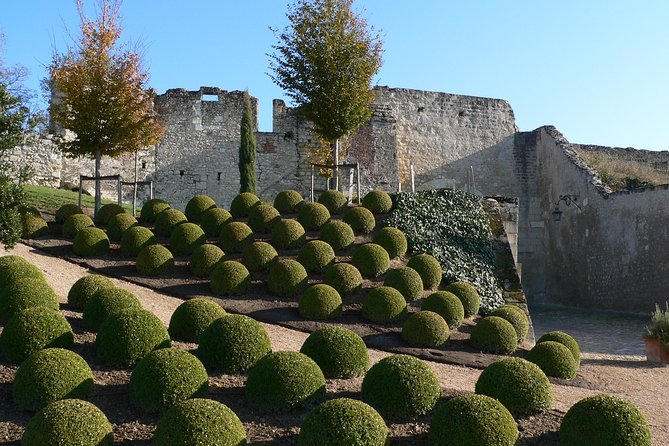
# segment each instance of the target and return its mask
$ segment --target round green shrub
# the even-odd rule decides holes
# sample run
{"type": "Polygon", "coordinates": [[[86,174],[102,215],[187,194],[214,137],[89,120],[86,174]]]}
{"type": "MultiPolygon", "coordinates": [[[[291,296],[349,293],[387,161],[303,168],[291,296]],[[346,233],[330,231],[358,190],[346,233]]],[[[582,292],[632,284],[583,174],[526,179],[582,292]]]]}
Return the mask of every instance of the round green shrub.
{"type": "Polygon", "coordinates": [[[336,251],[344,249],[348,247],[355,242],[355,236],[352,228],[348,224],[341,221],[331,221],[322,226],[320,233],[320,239],[328,244],[336,251]]]}
{"type": "Polygon", "coordinates": [[[250,284],[250,274],[248,270],[242,263],[231,260],[218,262],[211,275],[210,286],[211,291],[218,295],[236,295],[243,294],[248,288],[250,284]]]}
{"type": "Polygon", "coordinates": [[[0,351],[10,362],[20,363],[34,353],[45,348],[55,347],[72,348],[74,341],[74,336],[71,326],[60,312],[46,307],[33,307],[17,312],[6,324],[0,336],[0,351]]]}
{"type": "Polygon", "coordinates": [[[209,277],[216,265],[223,259],[225,254],[218,246],[211,244],[203,244],[194,249],[189,263],[189,267],[192,274],[199,277],[209,277]]]}
{"type": "Polygon", "coordinates": [[[301,426],[298,441],[298,446],[325,445],[323,446],[340,445],[385,446],[388,442],[388,429],[382,417],[370,406],[360,401],[347,398],[339,398],[325,402],[308,414],[301,426]]]}
{"type": "Polygon", "coordinates": [[[107,253],[110,247],[109,239],[104,231],[95,227],[90,227],[80,230],[75,236],[73,246],[74,253],[82,257],[95,256],[101,255],[107,253]]]}
{"type": "Polygon", "coordinates": [[[524,310],[523,310],[517,306],[509,304],[506,304],[499,307],[489,315],[501,317],[511,323],[517,333],[519,342],[524,341],[529,329],[529,320],[524,310]]]}
{"type": "Polygon", "coordinates": [[[170,205],[164,200],[156,198],[147,201],[142,205],[140,216],[140,220],[145,222],[152,223],[156,221],[158,215],[164,211],[170,209],[170,205]]]}
{"type": "Polygon", "coordinates": [[[325,327],[312,332],[302,345],[300,352],[308,356],[318,364],[326,378],[349,378],[363,376],[369,368],[370,362],[367,348],[362,338],[351,330],[341,327],[325,327]]]}
{"type": "Polygon", "coordinates": [[[527,360],[539,366],[544,373],[548,376],[566,379],[572,379],[576,377],[577,368],[576,363],[572,354],[567,347],[560,343],[555,341],[544,341],[535,345],[526,357],[527,360]]]}
{"type": "Polygon", "coordinates": [[[348,201],[345,195],[341,192],[337,190],[329,190],[322,193],[319,197],[318,202],[326,207],[331,214],[341,214],[347,207],[348,201]]]}
{"type": "Polygon", "coordinates": [[[350,225],[355,232],[367,234],[373,231],[376,225],[376,221],[373,213],[366,208],[361,206],[357,206],[348,209],[343,216],[343,221],[350,225]]]}
{"type": "Polygon", "coordinates": [[[450,337],[450,331],[448,325],[442,316],[432,311],[419,311],[409,316],[405,322],[402,329],[402,338],[411,345],[422,347],[439,347],[447,343],[450,337]]]}
{"type": "Polygon", "coordinates": [[[498,354],[509,355],[515,351],[518,343],[517,334],[512,325],[504,319],[496,316],[489,316],[479,320],[472,329],[470,337],[470,343],[473,347],[485,352],[498,354]]]}
{"type": "Polygon", "coordinates": [[[69,290],[67,298],[68,303],[74,310],[82,310],[86,302],[99,290],[105,288],[114,288],[114,283],[108,278],[101,275],[91,274],[78,279],[69,290]]]}
{"type": "Polygon", "coordinates": [[[517,425],[513,417],[509,412],[499,401],[484,395],[469,394],[456,397],[437,407],[430,423],[428,434],[428,441],[430,445],[441,446],[449,446],[453,445],[464,446],[515,446],[519,433],[517,425]]]}
{"type": "Polygon", "coordinates": [[[392,227],[383,227],[373,236],[373,243],[380,245],[388,252],[390,258],[402,256],[407,253],[408,245],[407,240],[403,232],[396,228],[392,227]]]}
{"type": "Polygon", "coordinates": [[[168,331],[172,338],[188,342],[198,342],[199,337],[210,324],[215,320],[227,314],[223,308],[217,303],[212,300],[205,298],[191,298],[178,306],[175,310],[170,319],[168,331]]]}
{"type": "Polygon", "coordinates": [[[334,318],[341,314],[343,305],[342,300],[336,289],[326,284],[316,284],[307,289],[300,299],[298,309],[301,316],[307,319],[316,320],[325,320],[334,318]]]}
{"type": "Polygon", "coordinates": [[[145,247],[139,253],[136,260],[136,268],[139,273],[148,276],[162,276],[171,273],[174,268],[174,258],[169,249],[161,245],[158,244],[145,247]]]}
{"type": "Polygon", "coordinates": [[[48,233],[49,232],[48,223],[41,216],[37,216],[30,213],[26,213],[21,216],[22,222],[22,233],[21,237],[25,239],[32,239],[40,237],[48,233]]]}
{"type": "Polygon", "coordinates": [[[445,288],[445,291],[451,292],[461,300],[464,310],[465,318],[468,318],[478,313],[480,306],[480,297],[475,287],[470,283],[462,281],[458,281],[450,284],[445,288]]]}
{"type": "Polygon", "coordinates": [[[65,204],[58,209],[55,214],[55,221],[58,223],[63,223],[70,215],[77,214],[84,214],[81,208],[75,204],[65,204]]]}
{"type": "Polygon", "coordinates": [[[103,363],[110,366],[131,367],[150,352],[156,349],[171,347],[170,338],[167,330],[159,319],[151,312],[141,309],[127,309],[110,315],[105,319],[100,328],[96,338],[95,347],[98,359],[103,363]]]}
{"type": "Polygon", "coordinates": [[[399,291],[391,287],[382,286],[373,289],[364,297],[362,308],[362,314],[364,318],[373,322],[384,324],[394,321],[402,317],[407,311],[407,302],[399,291]]]}
{"type": "MultiPolygon", "coordinates": [[[[46,280],[44,275],[41,270],[21,257],[9,255],[0,257],[0,320],[6,317],[6,300],[9,296],[5,292],[6,288],[18,281],[29,282],[27,279],[34,279],[31,281],[36,283],[31,287],[36,288],[36,284],[46,284],[46,280]]],[[[17,287],[12,292],[22,293],[21,289],[17,287]]]]}
{"type": "Polygon", "coordinates": [[[422,302],[421,309],[435,312],[444,318],[450,329],[454,329],[460,326],[464,318],[464,309],[460,300],[452,293],[445,291],[438,291],[431,294],[422,302]]]}
{"type": "Polygon", "coordinates": [[[278,258],[278,254],[274,247],[268,243],[264,242],[253,242],[244,252],[242,256],[242,263],[251,271],[259,271],[268,270],[271,266],[278,258]]]}
{"type": "Polygon", "coordinates": [[[264,234],[270,234],[274,225],[275,224],[282,219],[278,211],[272,205],[261,204],[254,207],[249,211],[248,224],[255,233],[264,234]]]}
{"type": "Polygon", "coordinates": [[[40,211],[37,207],[30,205],[23,204],[19,206],[18,210],[22,217],[23,216],[28,215],[32,215],[38,217],[42,217],[42,215],[40,211]]]}
{"type": "Polygon", "coordinates": [[[122,213],[126,213],[123,207],[117,204],[110,203],[102,206],[100,208],[95,216],[95,221],[102,224],[106,225],[112,217],[116,215],[122,213]]]}
{"type": "Polygon", "coordinates": [[[97,331],[106,318],[113,314],[126,309],[142,309],[141,304],[135,295],[129,291],[122,288],[112,287],[99,289],[84,305],[83,310],[83,321],[85,326],[92,331],[97,331]]]}
{"type": "Polygon", "coordinates": [[[187,351],[175,348],[163,348],[149,353],[138,362],[131,375],[128,388],[129,392],[129,399],[132,404],[146,412],[157,412],[168,408],[187,399],[206,395],[208,390],[208,375],[206,369],[196,357],[187,351]]]}
{"type": "Polygon", "coordinates": [[[571,352],[574,357],[576,364],[577,370],[580,366],[580,347],[577,341],[573,337],[566,333],[561,331],[552,331],[541,336],[537,342],[537,344],[542,342],[549,341],[555,341],[561,343],[567,347],[571,352]]]}
{"type": "Polygon", "coordinates": [[[247,217],[251,209],[257,205],[261,204],[260,199],[255,195],[248,192],[244,192],[237,195],[231,202],[230,211],[233,216],[237,218],[247,217]]]}
{"type": "Polygon", "coordinates": [[[306,230],[320,230],[321,227],[330,220],[330,213],[326,207],[319,203],[314,203],[308,202],[301,205],[299,210],[297,219],[306,230]]]}
{"type": "Polygon", "coordinates": [[[248,316],[233,314],[227,314],[210,323],[208,327],[203,331],[199,339],[199,343],[196,353],[198,357],[209,370],[231,374],[238,374],[246,372],[261,358],[271,351],[270,340],[266,331],[261,324],[248,316]]]}
{"type": "Polygon", "coordinates": [[[62,237],[69,239],[73,239],[80,230],[87,227],[91,227],[95,226],[93,221],[88,215],[82,214],[74,214],[67,217],[63,224],[62,229],[62,237]]]}
{"type": "Polygon", "coordinates": [[[390,196],[387,192],[379,190],[373,190],[366,194],[363,198],[362,202],[362,206],[370,210],[374,214],[385,214],[389,212],[392,208],[392,200],[390,196]]]}
{"type": "Polygon", "coordinates": [[[303,245],[306,239],[305,230],[303,226],[296,220],[292,219],[278,221],[273,227],[271,237],[271,242],[274,247],[278,249],[290,249],[297,248],[303,245]]]}
{"type": "Polygon", "coordinates": [[[102,411],[91,403],[78,399],[63,399],[52,403],[48,405],[34,416],[27,425],[21,441],[22,446],[72,445],[83,446],[110,446],[114,443],[111,425],[102,411]]]}
{"type": "Polygon", "coordinates": [[[203,230],[197,225],[193,223],[184,223],[173,229],[170,238],[170,247],[175,255],[191,255],[194,249],[206,243],[206,236],[203,230]]]}
{"type": "Polygon", "coordinates": [[[106,230],[108,237],[111,241],[117,242],[121,240],[123,233],[128,229],[134,226],[138,225],[137,219],[133,216],[125,212],[114,215],[107,224],[106,230]]]}
{"type": "MultiPolygon", "coordinates": [[[[8,281],[8,277],[15,271],[18,269],[22,272],[26,270],[38,271],[40,270],[22,257],[15,255],[6,255],[4,256],[0,256],[0,283],[4,283],[8,281]]],[[[42,277],[41,270],[39,276],[42,277]]]]}
{"type": "Polygon", "coordinates": [[[650,446],[652,442],[652,436],[650,428],[644,415],[633,403],[615,396],[601,394],[582,399],[572,406],[564,416],[559,431],[560,444],[564,446],[650,446]]]}
{"type": "Polygon", "coordinates": [[[0,291],[0,320],[6,321],[19,311],[29,308],[41,306],[55,310],[59,310],[58,297],[53,290],[43,278],[39,278],[27,276],[12,278],[0,291]]]}
{"type": "Polygon", "coordinates": [[[270,268],[268,278],[268,287],[271,292],[282,297],[289,297],[298,295],[307,285],[308,278],[306,270],[298,261],[290,259],[278,259],[270,268]]]}
{"type": "Polygon", "coordinates": [[[347,295],[358,291],[361,287],[363,279],[362,276],[356,267],[347,263],[335,263],[326,268],[324,276],[324,282],[337,290],[342,295],[347,295]]]}
{"type": "Polygon", "coordinates": [[[246,444],[246,435],[244,427],[235,413],[223,404],[213,400],[194,398],[179,403],[168,409],[157,425],[152,441],[153,446],[198,445],[240,446],[246,444]]]}
{"type": "Polygon", "coordinates": [[[432,369],[424,362],[413,356],[401,354],[396,354],[384,358],[371,367],[364,378],[361,391],[363,399],[383,415],[384,419],[398,421],[408,421],[430,412],[440,398],[441,390],[438,378],[432,369]]]}
{"type": "Polygon", "coordinates": [[[304,200],[300,193],[294,190],[285,190],[278,193],[275,198],[273,204],[276,209],[282,214],[288,214],[295,213],[298,207],[304,200]]]}
{"type": "Polygon", "coordinates": [[[226,210],[222,208],[212,208],[202,214],[200,224],[207,237],[215,237],[219,235],[223,227],[224,226],[232,221],[232,215],[226,210]]]}
{"type": "Polygon", "coordinates": [[[253,232],[249,226],[242,222],[230,222],[222,227],[219,237],[219,245],[226,253],[242,253],[254,240],[254,236],[253,232]]]}
{"type": "Polygon", "coordinates": [[[20,409],[34,411],[38,411],[48,404],[66,398],[85,398],[89,393],[93,384],[93,374],[86,361],[74,352],[59,348],[47,348],[36,352],[27,358],[20,366],[16,373],[12,387],[13,399],[20,409]]]}
{"type": "Polygon", "coordinates": [[[158,214],[155,220],[154,229],[155,233],[161,236],[169,237],[174,228],[188,221],[184,213],[176,209],[168,208],[158,214]]]}
{"type": "Polygon", "coordinates": [[[407,267],[398,267],[400,268],[390,270],[387,274],[384,281],[384,286],[389,286],[398,290],[403,296],[407,302],[411,302],[422,297],[423,291],[423,284],[420,276],[414,269],[407,267]]]}
{"type": "Polygon", "coordinates": [[[321,240],[313,240],[306,243],[300,250],[297,259],[304,267],[307,272],[315,272],[319,273],[325,270],[329,266],[333,264],[335,260],[335,253],[331,245],[321,240]]]}
{"type": "Polygon", "coordinates": [[[367,243],[357,248],[352,257],[351,263],[356,266],[363,276],[369,278],[376,278],[385,272],[390,267],[390,258],[387,251],[379,245],[372,243],[367,243]]]}
{"type": "Polygon", "coordinates": [[[246,400],[254,407],[262,410],[281,411],[287,411],[298,407],[302,407],[324,399],[325,395],[325,378],[318,365],[310,358],[302,353],[291,351],[270,352],[258,361],[249,371],[245,389],[246,400]]]}
{"type": "Polygon", "coordinates": [[[525,359],[515,358],[506,358],[491,364],[483,370],[475,385],[475,393],[486,395],[499,401],[513,414],[517,416],[531,415],[549,410],[552,403],[552,390],[549,380],[541,369],[525,359]]]}
{"type": "Polygon", "coordinates": [[[210,197],[206,195],[196,195],[188,201],[185,210],[185,214],[189,222],[196,223],[200,223],[203,214],[211,209],[216,208],[216,204],[214,200],[210,197]]]}
{"type": "Polygon", "coordinates": [[[135,226],[128,229],[122,235],[120,246],[122,254],[127,257],[137,257],[140,251],[146,247],[157,243],[156,238],[151,230],[142,226],[135,226]]]}
{"type": "Polygon", "coordinates": [[[407,266],[417,271],[420,275],[425,289],[432,289],[437,288],[441,281],[443,273],[441,266],[434,256],[427,254],[420,254],[410,258],[406,266],[407,266]]]}

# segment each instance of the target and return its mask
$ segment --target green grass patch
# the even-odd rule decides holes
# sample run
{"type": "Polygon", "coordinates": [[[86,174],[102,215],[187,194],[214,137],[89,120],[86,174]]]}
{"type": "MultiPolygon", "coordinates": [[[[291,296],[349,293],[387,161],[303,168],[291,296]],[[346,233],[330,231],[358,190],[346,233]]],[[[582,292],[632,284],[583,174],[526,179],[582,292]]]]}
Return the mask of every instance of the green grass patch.
{"type": "MultiPolygon", "coordinates": [[[[78,192],[75,192],[62,189],[58,189],[35,185],[23,185],[26,197],[26,205],[33,206],[44,212],[54,214],[58,208],[65,204],[78,204],[78,192]]],[[[92,196],[82,194],[82,208],[94,208],[96,199],[92,196]]],[[[114,200],[103,199],[101,204],[116,203],[114,200]]],[[[123,204],[123,207],[130,212],[132,211],[132,206],[128,204],[123,204]]],[[[141,208],[137,207],[138,216],[141,208]]]]}
{"type": "Polygon", "coordinates": [[[600,180],[614,191],[621,191],[665,184],[669,184],[669,172],[657,170],[650,164],[622,158],[611,154],[582,150],[576,150],[577,154],[593,169],[597,172],[600,180]]]}

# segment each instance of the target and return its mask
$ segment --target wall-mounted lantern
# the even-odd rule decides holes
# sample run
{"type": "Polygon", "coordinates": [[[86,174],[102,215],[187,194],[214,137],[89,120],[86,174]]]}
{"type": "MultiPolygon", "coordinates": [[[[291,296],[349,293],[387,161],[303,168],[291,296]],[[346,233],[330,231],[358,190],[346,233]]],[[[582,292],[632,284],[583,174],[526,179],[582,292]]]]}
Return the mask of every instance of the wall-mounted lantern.
{"type": "Polygon", "coordinates": [[[574,205],[577,209],[582,210],[582,209],[577,202],[579,195],[575,194],[569,194],[567,195],[561,195],[555,203],[555,207],[551,214],[552,214],[554,221],[559,222],[561,219],[563,212],[560,208],[560,203],[564,202],[567,207],[574,205]]]}

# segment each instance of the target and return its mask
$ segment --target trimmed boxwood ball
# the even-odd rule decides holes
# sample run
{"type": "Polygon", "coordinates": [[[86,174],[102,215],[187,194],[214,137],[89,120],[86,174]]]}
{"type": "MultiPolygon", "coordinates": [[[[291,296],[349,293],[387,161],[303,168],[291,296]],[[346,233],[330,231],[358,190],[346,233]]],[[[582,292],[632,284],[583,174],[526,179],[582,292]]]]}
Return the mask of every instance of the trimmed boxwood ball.
{"type": "Polygon", "coordinates": [[[159,319],[151,312],[141,309],[127,309],[111,315],[103,321],[96,338],[95,348],[98,359],[104,364],[110,366],[131,367],[150,352],[156,349],[170,347],[171,343],[167,330],[159,319]]]}
{"type": "Polygon", "coordinates": [[[19,206],[18,211],[22,216],[27,215],[32,215],[38,217],[42,217],[42,215],[40,211],[37,207],[30,205],[23,204],[19,206]]]}
{"type": "Polygon", "coordinates": [[[576,362],[577,370],[580,366],[580,347],[577,341],[573,337],[566,333],[561,331],[552,331],[541,336],[537,342],[537,344],[542,342],[549,341],[554,341],[559,342],[566,346],[571,352],[576,362]]]}
{"type": "Polygon", "coordinates": [[[572,354],[567,347],[560,343],[555,341],[545,341],[535,345],[526,357],[527,360],[538,365],[547,376],[566,379],[572,379],[576,377],[577,368],[576,363],[572,354]]]}
{"type": "Polygon", "coordinates": [[[385,272],[390,267],[390,258],[387,251],[379,245],[372,243],[367,243],[357,248],[352,257],[351,263],[356,266],[363,276],[369,278],[376,278],[385,272]]]}
{"type": "Polygon", "coordinates": [[[206,298],[192,298],[181,304],[176,308],[170,319],[168,331],[172,338],[188,342],[198,342],[199,337],[210,324],[215,320],[225,315],[225,311],[218,303],[206,298]]]}
{"type": "Polygon", "coordinates": [[[46,221],[41,216],[37,216],[30,213],[26,213],[21,216],[22,222],[22,233],[21,237],[25,239],[32,239],[40,237],[48,233],[49,231],[48,225],[46,221]]]}
{"type": "Polygon", "coordinates": [[[278,249],[290,249],[297,248],[303,245],[306,239],[305,230],[303,226],[296,220],[292,219],[278,221],[273,227],[271,237],[271,242],[274,247],[278,249]]]}
{"type": "Polygon", "coordinates": [[[342,300],[336,289],[326,284],[317,284],[308,288],[300,298],[298,308],[300,315],[304,318],[312,320],[326,320],[336,317],[341,314],[343,305],[342,300]]]}
{"type": "Polygon", "coordinates": [[[140,251],[146,247],[157,243],[154,233],[148,228],[141,226],[134,226],[125,231],[122,236],[120,246],[122,254],[127,257],[137,257],[140,251]]]}
{"type": "Polygon", "coordinates": [[[157,425],[152,441],[153,446],[195,445],[241,446],[246,444],[246,434],[243,425],[235,413],[222,403],[207,399],[194,398],[179,403],[167,410],[157,425]]]}
{"type": "Polygon", "coordinates": [[[168,208],[158,214],[155,220],[154,229],[155,233],[161,236],[169,237],[173,229],[179,225],[188,222],[188,220],[183,212],[176,209],[168,208]]]}
{"type": "Polygon", "coordinates": [[[350,378],[364,375],[369,368],[370,362],[367,348],[361,337],[354,332],[346,328],[333,326],[319,329],[311,333],[302,345],[300,352],[308,356],[318,364],[326,378],[350,378]]]}
{"type": "Polygon", "coordinates": [[[29,308],[41,306],[55,310],[59,310],[58,297],[43,277],[33,277],[26,275],[13,278],[0,290],[0,321],[6,321],[19,311],[29,308]]]}
{"type": "Polygon", "coordinates": [[[523,310],[517,306],[510,304],[506,304],[499,307],[489,315],[501,317],[511,323],[517,333],[519,342],[524,341],[529,330],[529,320],[524,310],[523,310]]]}
{"type": "Polygon", "coordinates": [[[58,223],[63,223],[70,215],[77,214],[84,214],[81,208],[75,204],[66,204],[57,209],[55,216],[55,221],[58,223]]]}
{"type": "Polygon", "coordinates": [[[511,413],[498,401],[485,395],[470,394],[456,397],[437,407],[430,423],[428,434],[428,441],[430,445],[441,446],[481,446],[485,445],[494,446],[515,446],[519,434],[517,425],[511,413]]]}
{"type": "Polygon", "coordinates": [[[438,291],[431,294],[422,302],[421,309],[435,312],[442,316],[447,323],[450,329],[454,329],[460,326],[464,318],[464,309],[460,300],[452,293],[445,291],[438,291]]]}
{"type": "Polygon", "coordinates": [[[102,224],[106,225],[113,216],[122,213],[126,213],[123,207],[117,204],[113,203],[102,205],[95,216],[95,221],[102,224]]]}
{"type": "Polygon", "coordinates": [[[319,273],[324,271],[328,266],[333,264],[335,260],[335,253],[332,247],[327,243],[321,240],[313,240],[306,243],[300,250],[297,259],[304,267],[307,272],[315,272],[319,273]]]}
{"type": "Polygon", "coordinates": [[[433,370],[424,362],[413,356],[401,354],[396,354],[384,358],[371,367],[364,378],[361,391],[363,400],[376,409],[386,420],[399,421],[408,421],[430,412],[442,394],[438,378],[433,370]]]}
{"type": "Polygon", "coordinates": [[[255,195],[249,192],[243,192],[234,197],[231,203],[230,211],[233,216],[237,218],[248,217],[250,210],[261,203],[260,199],[255,195]]]}
{"type": "Polygon", "coordinates": [[[389,286],[398,290],[403,296],[407,302],[411,302],[422,297],[423,291],[423,284],[420,276],[414,269],[407,267],[398,267],[400,268],[390,270],[387,274],[384,281],[384,286],[389,286]]]}
{"type": "Polygon", "coordinates": [[[560,445],[565,446],[650,446],[652,442],[652,436],[650,428],[644,415],[633,403],[612,395],[599,394],[580,400],[569,409],[563,419],[559,431],[560,445]]]}
{"type": "Polygon", "coordinates": [[[191,255],[194,249],[206,243],[206,236],[203,230],[197,225],[193,223],[185,223],[176,227],[172,232],[170,238],[170,247],[175,255],[191,255]]]}
{"type": "Polygon", "coordinates": [[[356,267],[347,263],[335,263],[326,268],[324,276],[324,282],[337,290],[341,295],[345,295],[353,293],[359,290],[361,287],[363,279],[362,276],[356,267]]]}
{"type": "Polygon", "coordinates": [[[355,242],[355,236],[352,228],[347,223],[340,221],[330,221],[323,226],[320,232],[320,239],[329,244],[336,251],[344,249],[348,247],[355,242]]]}
{"type": "Polygon", "coordinates": [[[108,278],[104,276],[95,274],[91,274],[78,279],[73,285],[68,293],[67,300],[68,304],[75,310],[82,310],[86,302],[99,290],[105,288],[114,288],[114,283],[108,278]]]}
{"type": "Polygon", "coordinates": [[[259,271],[268,270],[273,263],[278,259],[278,254],[275,248],[271,244],[264,242],[253,242],[244,252],[242,256],[242,263],[251,271],[259,271]]]}
{"type": "Polygon", "coordinates": [[[61,233],[63,237],[69,239],[73,239],[80,230],[87,227],[95,227],[93,220],[87,215],[83,214],[74,214],[67,217],[63,224],[61,233]]]}
{"type": "Polygon", "coordinates": [[[202,214],[200,224],[207,237],[215,237],[219,235],[223,227],[224,226],[232,221],[232,215],[226,210],[222,208],[212,208],[202,214]]]}
{"type": "Polygon", "coordinates": [[[391,287],[381,286],[371,290],[364,298],[362,308],[362,314],[364,318],[373,322],[384,324],[397,320],[406,314],[407,310],[407,302],[399,291],[391,287]]]}
{"type": "Polygon", "coordinates": [[[135,295],[129,291],[122,288],[113,287],[111,288],[103,288],[97,291],[85,304],[83,310],[83,321],[85,326],[89,329],[95,331],[99,329],[104,320],[112,314],[128,309],[141,309],[141,304],[135,295]]]}
{"type": "Polygon", "coordinates": [[[445,288],[445,291],[451,292],[459,298],[463,305],[465,316],[466,319],[478,313],[480,306],[480,297],[475,287],[470,283],[462,281],[458,281],[450,284],[445,288]]]}
{"type": "Polygon", "coordinates": [[[485,352],[506,355],[510,355],[516,350],[518,342],[516,331],[510,323],[501,317],[493,316],[489,316],[479,320],[476,325],[472,328],[470,338],[470,343],[473,347],[485,352]]]}
{"type": "Polygon", "coordinates": [[[392,200],[390,196],[387,192],[379,190],[373,190],[366,194],[363,198],[362,202],[362,206],[370,210],[374,214],[385,214],[389,212],[392,208],[392,200]]]}
{"type": "Polygon", "coordinates": [[[130,214],[124,212],[114,215],[109,221],[106,228],[107,234],[110,240],[116,242],[120,241],[124,232],[128,229],[139,224],[136,218],[130,214]]]}
{"type": "Polygon", "coordinates": [[[93,385],[93,373],[84,359],[72,351],[60,348],[48,348],[36,352],[26,359],[20,366],[16,373],[12,387],[13,398],[18,407],[24,410],[36,411],[41,409],[49,403],[66,398],[85,398],[89,393],[93,385]]]}
{"type": "Polygon", "coordinates": [[[318,203],[323,204],[328,210],[332,214],[339,214],[343,212],[346,208],[348,204],[348,201],[346,197],[341,191],[335,190],[329,190],[324,192],[320,195],[318,199],[318,203]]]}
{"type": "Polygon", "coordinates": [[[247,268],[241,262],[230,260],[219,262],[211,273],[210,287],[211,291],[218,295],[236,295],[243,294],[248,288],[250,284],[250,274],[247,268]]]}
{"type": "Polygon", "coordinates": [[[276,209],[282,214],[291,214],[297,212],[297,209],[304,200],[300,193],[294,190],[285,190],[278,193],[275,198],[273,204],[276,209]]]}
{"type": "Polygon", "coordinates": [[[170,250],[164,246],[156,244],[145,247],[139,253],[136,260],[136,268],[139,273],[148,276],[158,276],[170,274],[174,268],[174,258],[170,250]]]}
{"type": "Polygon", "coordinates": [[[206,195],[196,195],[188,201],[185,210],[185,214],[189,222],[196,223],[200,223],[202,215],[206,212],[211,209],[216,208],[216,204],[214,200],[210,197],[206,195]]]}
{"type": "Polygon", "coordinates": [[[447,343],[450,337],[450,331],[448,325],[442,316],[432,311],[420,311],[410,315],[404,323],[402,331],[402,338],[410,344],[414,346],[433,347],[438,347],[447,343]]]}
{"type": "Polygon", "coordinates": [[[367,234],[373,231],[376,225],[376,221],[373,213],[366,208],[361,206],[357,206],[348,209],[343,216],[343,221],[350,225],[355,232],[367,234]]]}
{"type": "Polygon", "coordinates": [[[261,410],[278,411],[288,411],[297,407],[302,407],[323,400],[325,396],[325,378],[319,366],[310,358],[302,353],[291,351],[270,352],[258,361],[249,371],[245,387],[246,398],[250,405],[261,410]]]}
{"type": "Polygon", "coordinates": [[[290,259],[278,259],[270,268],[268,278],[268,287],[271,292],[282,297],[289,297],[298,295],[306,286],[308,278],[306,270],[298,261],[290,259]]]}
{"type": "Polygon", "coordinates": [[[152,223],[156,221],[157,216],[164,211],[171,208],[170,207],[169,203],[161,199],[156,198],[146,201],[142,206],[140,216],[140,220],[144,222],[152,223]]]}
{"type": "Polygon", "coordinates": [[[423,285],[426,290],[437,288],[441,281],[443,274],[441,266],[435,257],[429,254],[420,254],[410,258],[406,265],[407,266],[417,271],[420,275],[423,282],[423,285]]]}
{"type": "Polygon", "coordinates": [[[209,277],[215,267],[224,257],[224,251],[217,246],[212,244],[204,244],[194,248],[189,264],[189,268],[192,274],[199,277],[209,277]]]}
{"type": "Polygon", "coordinates": [[[175,348],[163,348],[149,353],[138,362],[131,375],[128,388],[130,403],[146,412],[154,412],[161,411],[187,399],[206,395],[208,391],[208,375],[206,369],[196,357],[187,351],[175,348]]]}
{"type": "Polygon", "coordinates": [[[513,414],[517,416],[530,415],[550,410],[552,402],[552,390],[549,380],[540,368],[527,360],[513,357],[500,360],[491,364],[483,370],[475,385],[475,393],[486,395],[499,401],[513,414]]]}
{"type": "Polygon", "coordinates": [[[270,340],[266,331],[261,324],[248,316],[233,314],[226,314],[212,322],[201,334],[196,354],[208,370],[232,374],[238,374],[246,372],[261,358],[271,351],[270,340]]]}
{"type": "Polygon", "coordinates": [[[393,227],[383,227],[373,236],[373,243],[380,245],[388,252],[390,258],[402,256],[407,253],[408,243],[403,231],[393,227]]]}
{"type": "Polygon", "coordinates": [[[322,446],[342,445],[385,446],[388,442],[389,431],[382,417],[370,406],[361,401],[347,398],[339,398],[325,402],[309,413],[301,425],[298,440],[298,445],[303,446],[324,445],[322,446]]]}
{"type": "Polygon", "coordinates": [[[254,240],[254,236],[253,232],[249,226],[242,222],[231,222],[223,226],[219,235],[219,245],[226,253],[242,253],[254,240]]]}
{"type": "Polygon", "coordinates": [[[75,445],[80,446],[110,446],[114,443],[111,425],[102,411],[90,402],[78,399],[63,399],[52,403],[48,405],[34,416],[27,425],[21,441],[22,446],[75,445]]]}
{"type": "Polygon", "coordinates": [[[314,230],[318,230],[326,223],[330,220],[330,213],[324,205],[317,203],[306,202],[300,206],[297,219],[307,231],[314,230]]]}
{"type": "Polygon", "coordinates": [[[265,204],[261,204],[254,207],[249,211],[248,224],[255,233],[264,234],[269,234],[274,226],[281,218],[280,213],[273,206],[265,204]]]}

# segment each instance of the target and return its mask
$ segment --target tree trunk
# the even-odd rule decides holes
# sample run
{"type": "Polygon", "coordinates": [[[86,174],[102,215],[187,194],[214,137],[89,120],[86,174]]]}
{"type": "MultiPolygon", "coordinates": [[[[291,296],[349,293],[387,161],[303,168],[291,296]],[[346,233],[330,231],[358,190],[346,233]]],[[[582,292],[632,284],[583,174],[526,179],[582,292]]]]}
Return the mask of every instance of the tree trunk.
{"type": "Polygon", "coordinates": [[[99,210],[101,206],[101,191],[100,174],[101,154],[101,150],[97,149],[95,153],[95,204],[94,217],[96,217],[99,210]]]}
{"type": "Polygon", "coordinates": [[[334,189],[339,191],[339,178],[338,174],[339,174],[338,168],[339,160],[339,140],[338,138],[333,141],[333,157],[334,167],[333,171],[334,181],[334,189]]]}

